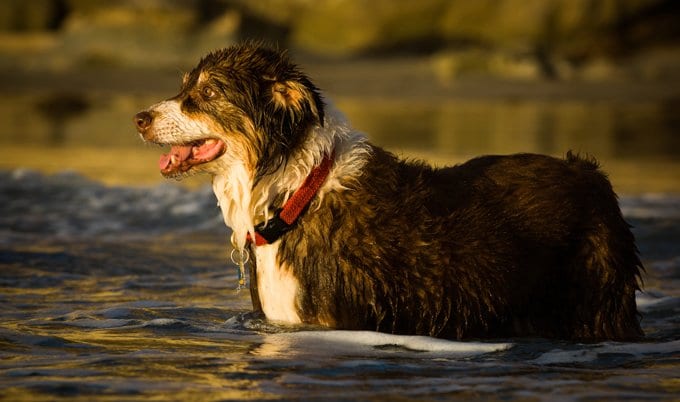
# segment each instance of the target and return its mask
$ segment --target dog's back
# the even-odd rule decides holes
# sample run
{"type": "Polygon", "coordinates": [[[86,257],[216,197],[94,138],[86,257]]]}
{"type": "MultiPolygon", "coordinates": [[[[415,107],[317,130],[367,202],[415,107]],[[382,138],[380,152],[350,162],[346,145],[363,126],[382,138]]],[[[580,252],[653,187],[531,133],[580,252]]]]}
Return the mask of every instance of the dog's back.
{"type": "Polygon", "coordinates": [[[314,265],[299,262],[290,264],[301,283],[303,320],[337,327],[460,338],[498,336],[544,336],[584,340],[640,338],[641,334],[634,300],[640,265],[630,230],[620,214],[616,198],[607,179],[598,170],[596,163],[570,154],[563,160],[537,155],[491,156],[474,159],[462,165],[438,170],[422,164],[404,162],[376,147],[353,191],[326,195],[321,208],[304,216],[297,228],[287,236],[281,257],[293,262],[300,253],[318,262],[314,265]]]}

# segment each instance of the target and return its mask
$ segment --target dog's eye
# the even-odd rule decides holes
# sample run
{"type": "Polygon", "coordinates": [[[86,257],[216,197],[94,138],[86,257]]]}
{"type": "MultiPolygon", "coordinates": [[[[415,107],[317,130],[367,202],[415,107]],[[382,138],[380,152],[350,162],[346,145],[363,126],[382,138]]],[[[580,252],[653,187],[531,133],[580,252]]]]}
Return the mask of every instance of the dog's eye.
{"type": "Polygon", "coordinates": [[[202,88],[201,93],[202,97],[206,100],[209,100],[215,97],[216,95],[216,93],[214,89],[209,86],[206,86],[202,88]]]}

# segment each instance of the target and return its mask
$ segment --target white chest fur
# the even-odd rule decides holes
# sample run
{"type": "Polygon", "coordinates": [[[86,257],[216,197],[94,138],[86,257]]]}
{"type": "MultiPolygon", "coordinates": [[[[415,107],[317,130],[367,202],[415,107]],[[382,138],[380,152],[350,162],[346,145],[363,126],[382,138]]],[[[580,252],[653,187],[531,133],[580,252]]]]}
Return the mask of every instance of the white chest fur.
{"type": "Polygon", "coordinates": [[[296,298],[298,290],[298,282],[292,273],[291,269],[283,264],[279,264],[277,257],[278,247],[280,242],[278,241],[271,245],[257,246],[256,251],[257,281],[259,298],[264,313],[269,320],[291,323],[302,323],[297,311],[296,302],[296,298]]]}

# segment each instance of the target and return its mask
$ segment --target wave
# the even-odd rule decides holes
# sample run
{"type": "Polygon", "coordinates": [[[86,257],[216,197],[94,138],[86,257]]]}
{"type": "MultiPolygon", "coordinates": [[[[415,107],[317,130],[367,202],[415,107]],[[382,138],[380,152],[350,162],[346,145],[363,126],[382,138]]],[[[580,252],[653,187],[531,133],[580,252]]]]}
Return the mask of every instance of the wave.
{"type": "Polygon", "coordinates": [[[0,218],[0,230],[9,236],[44,234],[59,238],[75,239],[97,237],[110,238],[121,234],[134,235],[162,234],[170,232],[226,230],[212,191],[208,186],[194,190],[189,190],[175,184],[166,183],[150,187],[109,187],[74,173],[61,173],[53,175],[45,175],[29,170],[21,169],[10,171],[0,171],[0,199],[4,212],[0,218]]]}
{"type": "Polygon", "coordinates": [[[422,336],[395,335],[369,331],[352,331],[332,330],[330,331],[306,331],[271,334],[265,335],[264,342],[253,354],[267,357],[299,355],[328,356],[377,356],[392,355],[402,357],[465,358],[503,351],[510,349],[514,344],[505,342],[464,342],[452,341],[422,336]]]}
{"type": "Polygon", "coordinates": [[[566,364],[575,364],[592,363],[604,359],[610,360],[614,357],[635,360],[645,357],[653,357],[659,355],[677,355],[680,351],[680,340],[675,340],[671,341],[658,343],[607,343],[591,346],[579,345],[579,348],[568,350],[558,349],[552,350],[529,362],[541,365],[566,364]]]}
{"type": "MultiPolygon", "coordinates": [[[[22,233],[33,234],[47,234],[58,237],[77,238],[104,236],[175,233],[179,231],[226,231],[211,187],[207,186],[191,190],[170,182],[148,187],[109,187],[72,172],[65,172],[52,175],[45,175],[28,169],[0,170],[0,202],[3,206],[4,212],[0,218],[0,228],[11,231],[15,235],[22,233]]],[[[648,194],[639,196],[622,198],[621,204],[624,215],[632,219],[661,219],[680,220],[680,195],[670,195],[648,194]]]]}

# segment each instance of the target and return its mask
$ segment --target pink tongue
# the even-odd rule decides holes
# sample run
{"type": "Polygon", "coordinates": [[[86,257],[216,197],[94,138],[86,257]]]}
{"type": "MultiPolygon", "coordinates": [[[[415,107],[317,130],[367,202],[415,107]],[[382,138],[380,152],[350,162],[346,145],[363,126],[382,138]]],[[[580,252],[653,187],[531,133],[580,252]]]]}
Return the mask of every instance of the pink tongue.
{"type": "Polygon", "coordinates": [[[169,153],[161,155],[159,162],[159,167],[161,171],[170,171],[175,170],[191,155],[192,151],[192,145],[173,145],[169,153]],[[173,154],[175,157],[175,162],[173,163],[172,159],[173,154]]]}
{"type": "Polygon", "coordinates": [[[198,146],[193,148],[193,158],[197,159],[201,161],[206,161],[213,160],[223,152],[224,147],[224,143],[221,141],[215,141],[209,140],[198,146]]]}
{"type": "Polygon", "coordinates": [[[162,173],[170,173],[174,171],[187,171],[191,166],[211,161],[220,156],[224,151],[225,146],[224,142],[217,140],[207,140],[199,145],[173,145],[169,153],[161,155],[159,162],[159,167],[162,173]]]}

